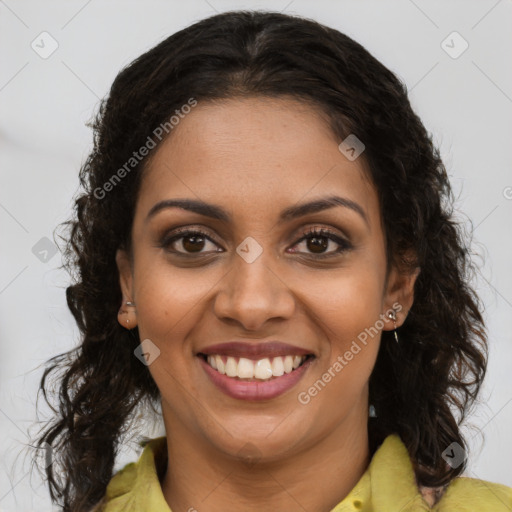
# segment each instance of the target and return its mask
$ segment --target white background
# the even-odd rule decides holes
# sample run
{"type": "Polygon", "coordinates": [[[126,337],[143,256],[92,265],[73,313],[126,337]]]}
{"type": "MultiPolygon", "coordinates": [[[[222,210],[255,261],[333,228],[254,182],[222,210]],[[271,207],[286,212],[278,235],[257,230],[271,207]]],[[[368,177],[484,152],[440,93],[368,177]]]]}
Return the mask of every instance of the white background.
{"type": "MultiPolygon", "coordinates": [[[[512,317],[512,181],[511,162],[512,126],[512,30],[512,4],[511,0],[449,1],[404,0],[396,1],[320,1],[228,2],[219,0],[169,1],[30,1],[0,0],[1,65],[0,70],[0,236],[0,511],[52,510],[47,493],[36,472],[29,474],[31,456],[22,450],[37,430],[34,426],[36,393],[44,361],[78,343],[77,331],[64,299],[68,276],[58,268],[61,262],[58,252],[44,264],[31,251],[43,236],[51,239],[56,226],[69,217],[78,182],[78,170],[92,146],[92,133],[84,124],[93,114],[99,98],[105,95],[119,70],[143,52],[176,31],[200,19],[219,12],[238,8],[276,10],[309,17],[340,30],[362,44],[407,84],[412,104],[440,148],[458,198],[457,207],[473,220],[476,248],[486,259],[477,259],[483,275],[477,281],[477,290],[485,304],[490,340],[490,362],[481,400],[470,420],[473,428],[464,430],[472,448],[466,475],[512,486],[512,341],[511,337],[512,317]],[[470,45],[458,59],[451,58],[440,45],[451,32],[457,31],[470,45]],[[45,60],[30,47],[44,30],[58,42],[58,49],[45,60]]],[[[138,456],[129,446],[116,464],[116,469],[138,456]]]]}

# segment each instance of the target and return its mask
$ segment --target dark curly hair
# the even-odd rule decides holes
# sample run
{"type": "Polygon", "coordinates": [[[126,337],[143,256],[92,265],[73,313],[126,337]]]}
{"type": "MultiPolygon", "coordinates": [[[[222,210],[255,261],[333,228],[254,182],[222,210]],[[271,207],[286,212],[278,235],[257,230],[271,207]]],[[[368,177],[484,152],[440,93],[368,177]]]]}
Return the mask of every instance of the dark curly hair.
{"type": "Polygon", "coordinates": [[[64,511],[84,512],[100,501],[110,480],[122,437],[129,434],[135,411],[141,403],[158,404],[160,393],[148,370],[132,353],[140,342],[137,327],[129,332],[118,324],[117,315],[122,298],[115,258],[117,248],[131,248],[130,234],[141,176],[155,150],[116,183],[112,178],[164,121],[193,97],[198,103],[237,97],[291,97],[311,104],[323,115],[340,141],[352,133],[366,144],[362,157],[379,198],[387,251],[387,263],[407,271],[419,267],[414,304],[399,332],[400,344],[394,343],[392,331],[384,331],[378,356],[369,384],[369,398],[378,415],[367,420],[371,455],[388,435],[397,432],[409,451],[419,485],[436,486],[447,484],[465,469],[465,463],[454,469],[445,464],[441,453],[454,441],[466,447],[459,428],[476,398],[486,371],[488,349],[480,302],[469,282],[476,270],[471,258],[469,235],[453,215],[453,195],[445,168],[432,138],[410,106],[405,85],[358,43],[336,30],[302,17],[259,11],[233,11],[206,18],[170,36],[123,69],[116,78],[106,99],[102,100],[92,124],[95,146],[80,170],[81,193],[76,195],[74,217],[61,225],[66,227],[64,261],[74,281],[66,290],[67,302],[81,332],[80,345],[49,360],[39,385],[46,401],[50,404],[49,377],[58,383],[56,416],[38,436],[38,446],[52,445],[55,461],[45,469],[52,500],[62,506],[64,511]]]}

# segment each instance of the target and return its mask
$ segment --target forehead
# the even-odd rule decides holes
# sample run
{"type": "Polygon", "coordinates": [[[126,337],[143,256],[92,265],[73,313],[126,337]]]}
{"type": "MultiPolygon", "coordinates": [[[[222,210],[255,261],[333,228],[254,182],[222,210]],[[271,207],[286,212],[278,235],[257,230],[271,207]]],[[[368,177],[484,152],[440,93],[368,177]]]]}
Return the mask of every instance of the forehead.
{"type": "Polygon", "coordinates": [[[144,174],[139,195],[138,211],[147,212],[156,202],[171,198],[196,198],[227,206],[230,211],[241,210],[236,214],[249,217],[257,210],[260,216],[274,211],[277,204],[281,207],[325,195],[342,195],[361,204],[373,224],[378,220],[378,206],[377,195],[369,179],[363,158],[350,161],[340,152],[338,146],[341,141],[332,131],[319,110],[309,104],[292,99],[246,98],[200,103],[180,119],[168,138],[159,146],[144,174]]]}

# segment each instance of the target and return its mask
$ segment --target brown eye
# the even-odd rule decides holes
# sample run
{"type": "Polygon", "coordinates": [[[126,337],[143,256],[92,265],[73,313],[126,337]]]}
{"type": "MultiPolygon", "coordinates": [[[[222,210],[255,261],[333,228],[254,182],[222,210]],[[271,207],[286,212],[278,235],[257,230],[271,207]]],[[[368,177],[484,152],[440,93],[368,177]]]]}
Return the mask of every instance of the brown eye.
{"type": "MultiPolygon", "coordinates": [[[[168,251],[183,255],[192,254],[202,254],[206,251],[203,251],[208,242],[218,247],[208,235],[200,230],[184,230],[176,234],[176,232],[170,236],[165,237],[160,246],[168,251]]],[[[219,252],[218,249],[213,248],[213,252],[219,252]]]]}
{"type": "MultiPolygon", "coordinates": [[[[343,239],[333,232],[327,229],[322,228],[320,230],[313,228],[306,233],[297,243],[297,245],[304,241],[306,242],[305,247],[310,253],[320,258],[333,256],[351,248],[351,244],[347,241],[343,239]],[[340,247],[333,251],[326,252],[331,242],[340,247]]],[[[297,253],[303,251],[292,251],[297,253]]]]}

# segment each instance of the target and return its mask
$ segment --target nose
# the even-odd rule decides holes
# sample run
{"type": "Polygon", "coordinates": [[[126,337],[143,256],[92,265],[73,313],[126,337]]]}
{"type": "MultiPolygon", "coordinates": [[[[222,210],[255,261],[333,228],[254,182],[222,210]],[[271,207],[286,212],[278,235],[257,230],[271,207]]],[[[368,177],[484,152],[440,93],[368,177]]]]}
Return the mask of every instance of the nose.
{"type": "Polygon", "coordinates": [[[264,251],[256,260],[249,263],[237,254],[233,255],[232,267],[220,282],[220,288],[215,298],[214,311],[218,319],[235,321],[240,324],[248,331],[255,331],[262,328],[270,319],[289,319],[294,314],[295,302],[292,290],[287,286],[275,265],[273,269],[270,268],[270,262],[264,251]]]}

